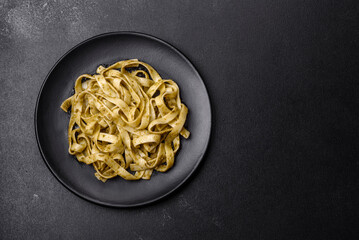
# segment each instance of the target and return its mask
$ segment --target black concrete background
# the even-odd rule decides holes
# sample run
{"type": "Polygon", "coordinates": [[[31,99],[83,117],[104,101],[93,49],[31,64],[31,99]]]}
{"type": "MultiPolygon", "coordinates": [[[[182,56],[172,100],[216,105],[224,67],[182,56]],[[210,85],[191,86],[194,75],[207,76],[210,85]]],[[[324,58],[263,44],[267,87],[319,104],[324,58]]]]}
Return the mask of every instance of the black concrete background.
{"type": "Polygon", "coordinates": [[[0,239],[220,239],[359,239],[359,70],[359,1],[230,0],[216,1],[93,1],[2,1],[0,5],[0,67],[1,119],[0,239]],[[74,45],[90,37],[101,33],[120,30],[137,31],[154,35],[176,46],[192,61],[202,76],[209,92],[213,109],[213,130],[208,151],[198,170],[183,187],[163,200],[145,207],[126,209],[107,208],[85,201],[70,192],[58,182],[47,168],[41,157],[36,143],[33,118],[37,94],[46,75],[57,60],[74,45]]]}

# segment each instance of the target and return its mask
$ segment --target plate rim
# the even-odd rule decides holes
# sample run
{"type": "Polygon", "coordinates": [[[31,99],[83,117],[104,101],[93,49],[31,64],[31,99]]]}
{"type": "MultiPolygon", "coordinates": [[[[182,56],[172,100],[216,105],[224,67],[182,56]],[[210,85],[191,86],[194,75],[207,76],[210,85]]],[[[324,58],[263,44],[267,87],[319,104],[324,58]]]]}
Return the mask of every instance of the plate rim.
{"type": "Polygon", "coordinates": [[[212,107],[207,89],[202,78],[197,70],[192,63],[182,52],[172,45],[164,40],[149,34],[140,32],[132,31],[113,31],[96,35],[82,41],[71,48],[67,51],[57,60],[48,73],[42,83],[37,97],[36,102],[34,114],[34,120],[36,140],[42,158],[46,165],[50,171],[61,184],[67,189],[79,197],[90,202],[103,206],[121,208],[125,208],[136,207],[150,204],[164,198],[169,195],[175,191],[180,187],[191,177],[202,161],[204,156],[207,151],[211,136],[212,128],[212,107]],[[129,35],[138,36],[154,40],[163,44],[171,49],[177,53],[180,57],[186,61],[188,65],[192,68],[201,81],[200,81],[204,88],[206,97],[207,97],[209,104],[209,120],[210,126],[208,135],[204,150],[201,154],[197,162],[185,178],[181,180],[178,184],[169,191],[157,197],[143,202],[131,204],[110,203],[93,198],[79,192],[64,182],[58,174],[53,170],[45,156],[40,143],[37,123],[38,109],[40,99],[45,85],[50,76],[54,70],[63,59],[73,51],[84,44],[93,40],[107,36],[111,36],[112,35],[129,35]]]}

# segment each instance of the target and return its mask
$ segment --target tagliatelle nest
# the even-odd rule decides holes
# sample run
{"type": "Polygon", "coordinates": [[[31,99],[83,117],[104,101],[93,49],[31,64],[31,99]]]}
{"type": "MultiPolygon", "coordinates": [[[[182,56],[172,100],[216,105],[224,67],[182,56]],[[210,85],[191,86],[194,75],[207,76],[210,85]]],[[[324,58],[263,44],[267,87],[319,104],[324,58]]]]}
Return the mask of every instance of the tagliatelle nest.
{"type": "Polygon", "coordinates": [[[118,62],[108,67],[99,66],[95,75],[86,74],[79,76],[75,83],[75,93],[62,103],[61,107],[66,113],[71,106],[71,115],[68,128],[69,153],[76,156],[78,161],[93,165],[96,171],[95,176],[103,182],[118,175],[127,180],[150,179],[154,170],[164,172],[171,168],[174,163],[174,157],[180,146],[180,135],[188,139],[190,132],[183,127],[187,117],[188,109],[181,101],[178,85],[172,80],[165,80],[149,65],[136,59],[118,62]]]}

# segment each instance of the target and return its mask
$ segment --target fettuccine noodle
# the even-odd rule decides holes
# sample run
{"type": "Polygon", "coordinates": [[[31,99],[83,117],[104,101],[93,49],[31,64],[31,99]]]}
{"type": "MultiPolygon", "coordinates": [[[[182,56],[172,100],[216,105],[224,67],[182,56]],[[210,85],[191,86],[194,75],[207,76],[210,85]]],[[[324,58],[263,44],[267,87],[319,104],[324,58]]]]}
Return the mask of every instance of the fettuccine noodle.
{"type": "Polygon", "coordinates": [[[100,180],[104,182],[108,179],[119,176],[127,180],[150,179],[153,171],[165,172],[174,165],[174,157],[180,146],[180,135],[187,139],[191,133],[184,128],[188,111],[187,107],[181,102],[179,88],[173,80],[165,80],[149,65],[136,59],[119,61],[106,68],[102,66],[98,67],[95,75],[84,74],[78,77],[75,83],[75,93],[62,103],[61,107],[66,113],[71,106],[71,115],[68,128],[69,153],[76,156],[78,161],[93,165],[96,171],[95,176],[100,180]]]}

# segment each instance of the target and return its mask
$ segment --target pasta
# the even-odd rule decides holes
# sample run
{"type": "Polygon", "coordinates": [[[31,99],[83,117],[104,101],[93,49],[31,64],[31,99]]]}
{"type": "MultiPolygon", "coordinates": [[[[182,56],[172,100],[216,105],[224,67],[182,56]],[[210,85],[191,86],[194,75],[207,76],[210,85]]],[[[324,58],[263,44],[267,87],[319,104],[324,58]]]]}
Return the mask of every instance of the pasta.
{"type": "Polygon", "coordinates": [[[187,107],[181,102],[178,85],[172,80],[162,79],[155,69],[149,65],[136,59],[131,59],[117,62],[106,68],[100,65],[94,75],[84,74],[77,78],[74,89],[75,93],[61,104],[61,109],[67,112],[71,107],[71,114],[68,129],[69,154],[76,156],[77,160],[86,164],[93,164],[96,178],[104,182],[108,179],[119,176],[127,180],[150,179],[153,171],[166,172],[174,165],[174,157],[180,146],[180,135],[187,139],[191,133],[184,126],[188,111],[187,107]]]}

